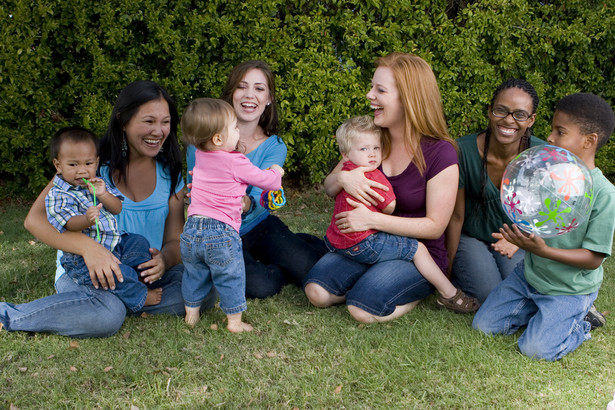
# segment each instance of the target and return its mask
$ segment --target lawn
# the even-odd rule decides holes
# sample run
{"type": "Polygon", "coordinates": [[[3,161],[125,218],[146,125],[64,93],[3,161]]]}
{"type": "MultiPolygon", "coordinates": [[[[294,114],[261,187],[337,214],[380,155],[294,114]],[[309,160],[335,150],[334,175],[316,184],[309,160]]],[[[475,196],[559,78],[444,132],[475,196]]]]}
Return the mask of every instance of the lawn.
{"type": "MultiPolygon", "coordinates": [[[[608,325],[591,333],[593,338],[559,362],[535,361],[521,355],[516,346],[517,337],[488,337],[471,329],[472,316],[438,309],[432,295],[406,316],[386,324],[363,325],[353,321],[343,306],[326,309],[313,308],[299,289],[288,286],[279,295],[263,300],[249,300],[245,318],[255,326],[255,332],[235,335],[225,330],[221,310],[210,311],[193,330],[187,327],[179,317],[161,316],[129,317],[117,335],[104,339],[75,340],[54,335],[0,332],[0,408],[127,408],[151,409],[178,408],[524,408],[583,408],[604,409],[615,391],[615,315],[607,317],[608,325]]],[[[0,301],[24,302],[53,293],[54,250],[34,240],[22,227],[28,203],[0,202],[0,301]]],[[[276,213],[294,230],[322,235],[329,221],[332,203],[320,190],[288,191],[288,205],[276,213]]],[[[596,304],[601,311],[615,310],[615,263],[607,259],[603,286],[596,304]]]]}

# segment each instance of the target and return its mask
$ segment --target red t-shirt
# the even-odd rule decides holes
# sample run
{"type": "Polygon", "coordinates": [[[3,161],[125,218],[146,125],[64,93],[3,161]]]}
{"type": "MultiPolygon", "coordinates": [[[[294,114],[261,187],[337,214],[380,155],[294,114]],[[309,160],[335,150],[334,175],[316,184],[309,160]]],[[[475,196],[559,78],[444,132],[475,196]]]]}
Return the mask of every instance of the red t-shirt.
{"type": "MultiPolygon", "coordinates": [[[[355,209],[345,201],[348,198],[357,201],[357,199],[348,194],[346,191],[342,190],[336,197],[332,219],[326,233],[327,238],[332,245],[338,249],[346,249],[360,242],[372,234],[378,232],[375,230],[371,230],[356,232],[345,234],[340,231],[335,223],[335,217],[338,213],[355,209]]],[[[371,205],[367,208],[375,212],[380,212],[394,200],[396,199],[394,191],[391,185],[385,176],[379,169],[373,171],[365,172],[364,175],[369,179],[384,184],[390,189],[386,191],[379,189],[375,189],[385,200],[376,206],[371,205]]],[[[342,170],[346,171],[356,169],[356,165],[350,161],[346,161],[343,165],[342,170]]]]}

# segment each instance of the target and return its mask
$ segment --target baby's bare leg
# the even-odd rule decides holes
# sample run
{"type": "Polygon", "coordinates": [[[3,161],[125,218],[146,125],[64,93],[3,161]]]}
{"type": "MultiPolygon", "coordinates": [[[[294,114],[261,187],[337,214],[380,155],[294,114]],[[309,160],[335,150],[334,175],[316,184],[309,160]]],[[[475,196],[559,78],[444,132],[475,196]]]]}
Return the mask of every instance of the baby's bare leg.
{"type": "Polygon", "coordinates": [[[448,298],[455,296],[457,290],[435,262],[424,245],[419,241],[417,250],[413,259],[414,264],[423,277],[429,281],[438,291],[443,297],[448,298]]]}
{"type": "Polygon", "coordinates": [[[230,332],[234,333],[238,333],[246,331],[252,331],[253,327],[247,323],[242,321],[242,312],[238,313],[232,314],[227,315],[228,323],[227,328],[230,332]]]}
{"type": "Polygon", "coordinates": [[[185,310],[186,314],[185,317],[185,321],[189,326],[193,327],[197,324],[200,319],[200,307],[191,307],[185,306],[185,310]]]}
{"type": "Polygon", "coordinates": [[[162,288],[157,288],[155,289],[148,289],[147,292],[146,300],[145,301],[144,306],[150,306],[159,304],[161,302],[162,292],[162,288]]]}

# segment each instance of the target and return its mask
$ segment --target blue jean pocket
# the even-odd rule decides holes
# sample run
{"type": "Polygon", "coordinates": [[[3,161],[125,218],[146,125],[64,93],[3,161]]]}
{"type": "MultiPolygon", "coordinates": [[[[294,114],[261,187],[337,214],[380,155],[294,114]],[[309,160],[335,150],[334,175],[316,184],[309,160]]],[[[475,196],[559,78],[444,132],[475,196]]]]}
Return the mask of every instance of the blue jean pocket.
{"type": "Polygon", "coordinates": [[[207,260],[209,264],[213,264],[222,267],[227,265],[236,257],[235,253],[233,249],[233,241],[229,239],[225,239],[218,242],[210,243],[206,243],[207,260]]]}

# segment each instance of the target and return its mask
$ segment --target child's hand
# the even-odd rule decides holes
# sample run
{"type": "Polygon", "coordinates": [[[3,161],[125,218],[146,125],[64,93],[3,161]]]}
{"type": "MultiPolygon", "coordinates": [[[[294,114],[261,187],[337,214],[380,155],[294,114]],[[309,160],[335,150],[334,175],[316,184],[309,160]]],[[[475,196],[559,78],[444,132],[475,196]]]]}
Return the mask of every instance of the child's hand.
{"type": "Polygon", "coordinates": [[[93,185],[95,189],[95,195],[98,197],[103,196],[107,193],[105,181],[100,178],[96,177],[94,178],[89,179],[90,184],[87,185],[90,192],[90,193],[94,194],[94,190],[92,186],[93,185]]]}
{"type": "Polygon", "coordinates": [[[94,225],[98,219],[100,214],[100,210],[102,207],[102,203],[100,203],[96,206],[92,206],[88,208],[85,215],[88,221],[91,225],[94,225]]]}
{"type": "Polygon", "coordinates": [[[513,244],[526,251],[538,254],[547,246],[543,239],[533,234],[528,235],[520,231],[516,224],[510,227],[505,223],[501,229],[500,227],[500,232],[505,240],[513,244]]]}
{"type": "Polygon", "coordinates": [[[506,256],[510,259],[519,249],[519,247],[511,243],[504,239],[502,233],[492,233],[492,237],[493,237],[499,240],[490,246],[496,251],[500,253],[501,255],[506,256]]]}
{"type": "Polygon", "coordinates": [[[284,174],[285,173],[283,168],[276,164],[273,164],[270,168],[270,169],[275,170],[277,170],[280,174],[282,177],[284,174]]]}

